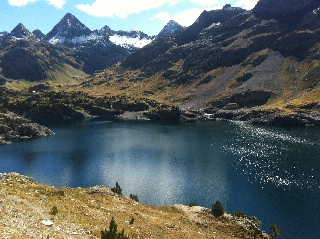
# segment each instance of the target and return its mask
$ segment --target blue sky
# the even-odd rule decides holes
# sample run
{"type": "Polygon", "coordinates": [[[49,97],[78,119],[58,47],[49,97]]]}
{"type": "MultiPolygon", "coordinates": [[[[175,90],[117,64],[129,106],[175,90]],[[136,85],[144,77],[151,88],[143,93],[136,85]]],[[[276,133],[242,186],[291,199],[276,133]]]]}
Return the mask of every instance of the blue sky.
{"type": "Polygon", "coordinates": [[[221,9],[225,4],[229,4],[247,9],[252,9],[259,0],[0,0],[0,31],[6,31],[10,32],[18,23],[22,23],[31,31],[39,29],[45,34],[49,32],[60,20],[66,13],[71,13],[77,17],[80,21],[92,30],[99,29],[106,25],[110,26],[114,30],[128,30],[135,29],[140,30],[150,35],[154,35],[158,33],[167,22],[172,19],[185,26],[191,25],[203,10],[221,9]]]}

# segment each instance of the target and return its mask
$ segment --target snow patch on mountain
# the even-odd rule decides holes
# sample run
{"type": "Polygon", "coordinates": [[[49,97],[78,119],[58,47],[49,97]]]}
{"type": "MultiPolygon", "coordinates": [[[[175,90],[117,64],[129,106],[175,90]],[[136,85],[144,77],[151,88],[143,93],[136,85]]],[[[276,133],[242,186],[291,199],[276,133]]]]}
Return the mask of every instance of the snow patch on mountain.
{"type": "Polygon", "coordinates": [[[219,22],[217,23],[213,23],[208,27],[203,30],[209,30],[217,26],[220,26],[222,24],[219,22]]]}
{"type": "Polygon", "coordinates": [[[115,35],[110,36],[109,39],[112,42],[117,45],[119,45],[123,47],[128,49],[137,48],[141,48],[148,44],[153,40],[149,38],[142,38],[141,40],[140,36],[132,37],[131,37],[120,35],[115,34],[115,35]]]}

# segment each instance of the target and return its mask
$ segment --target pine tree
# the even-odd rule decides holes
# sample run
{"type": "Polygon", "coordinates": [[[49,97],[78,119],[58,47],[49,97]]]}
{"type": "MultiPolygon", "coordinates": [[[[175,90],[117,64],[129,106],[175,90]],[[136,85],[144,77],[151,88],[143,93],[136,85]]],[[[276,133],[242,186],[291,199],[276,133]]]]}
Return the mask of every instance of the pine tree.
{"type": "Polygon", "coordinates": [[[130,237],[125,235],[124,234],[124,228],[121,232],[117,232],[117,223],[113,216],[109,226],[109,230],[105,229],[101,231],[101,239],[130,239],[130,237]]]}
{"type": "Polygon", "coordinates": [[[216,201],[214,205],[213,203],[212,209],[212,213],[215,217],[219,217],[223,215],[224,213],[224,209],[220,201],[216,201]]]}
{"type": "Polygon", "coordinates": [[[278,235],[281,235],[282,233],[282,232],[279,225],[278,225],[274,222],[273,222],[270,227],[270,229],[272,233],[272,238],[276,239],[278,235]]]}

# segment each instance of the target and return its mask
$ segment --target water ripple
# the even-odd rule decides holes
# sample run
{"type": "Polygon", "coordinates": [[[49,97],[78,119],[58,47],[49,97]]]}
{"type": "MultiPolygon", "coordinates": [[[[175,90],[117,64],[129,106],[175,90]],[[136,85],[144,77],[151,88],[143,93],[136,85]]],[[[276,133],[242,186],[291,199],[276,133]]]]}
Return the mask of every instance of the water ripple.
{"type": "Polygon", "coordinates": [[[232,158],[236,168],[241,172],[248,176],[249,181],[264,184],[270,183],[279,187],[283,187],[284,189],[299,188],[319,189],[320,187],[314,178],[313,171],[296,162],[291,160],[291,156],[297,154],[303,155],[305,150],[309,147],[318,147],[320,142],[314,142],[298,136],[290,134],[290,131],[284,131],[280,128],[269,128],[261,126],[256,126],[241,122],[234,122],[238,127],[232,137],[225,140],[223,147],[224,152],[232,158]]]}

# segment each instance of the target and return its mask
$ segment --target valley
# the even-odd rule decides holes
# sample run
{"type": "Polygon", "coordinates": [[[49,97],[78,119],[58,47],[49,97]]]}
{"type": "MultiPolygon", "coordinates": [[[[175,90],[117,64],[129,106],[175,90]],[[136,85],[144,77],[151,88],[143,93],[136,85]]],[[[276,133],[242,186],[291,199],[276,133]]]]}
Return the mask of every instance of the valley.
{"type": "MultiPolygon", "coordinates": [[[[43,94],[54,94],[59,92],[67,98],[75,94],[82,94],[104,102],[103,111],[112,109],[109,98],[130,99],[125,101],[144,103],[144,101],[155,102],[151,106],[139,108],[121,107],[122,111],[144,111],[159,105],[164,105],[168,108],[178,107],[181,114],[192,120],[202,118],[206,114],[210,114],[212,119],[219,118],[242,120],[250,120],[256,123],[287,125],[298,125],[319,124],[320,101],[319,96],[319,42],[320,34],[319,5],[313,1],[303,1],[301,10],[294,8],[285,11],[286,19],[277,16],[281,11],[273,13],[272,1],[263,0],[251,11],[226,5],[223,9],[203,12],[195,23],[185,29],[173,22],[167,24],[158,36],[151,37],[139,31],[132,32],[114,31],[107,26],[99,30],[91,31],[72,15],[68,14],[46,35],[41,40],[20,24],[10,33],[1,33],[1,72],[2,91],[6,89],[19,92],[24,95],[41,99],[43,94]],[[263,12],[272,12],[272,18],[263,12]],[[299,12],[298,19],[294,16],[299,12]]],[[[87,108],[80,107],[82,111],[91,115],[87,108]]]]}

